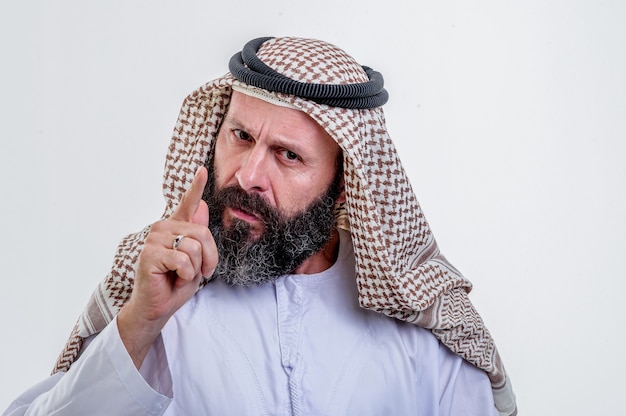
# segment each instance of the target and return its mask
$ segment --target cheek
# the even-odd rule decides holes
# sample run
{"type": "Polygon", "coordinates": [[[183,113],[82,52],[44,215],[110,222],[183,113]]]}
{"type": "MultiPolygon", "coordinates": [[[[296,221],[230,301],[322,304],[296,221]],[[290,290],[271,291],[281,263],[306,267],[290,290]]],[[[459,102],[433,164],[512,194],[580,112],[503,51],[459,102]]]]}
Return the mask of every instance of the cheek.
{"type": "Polygon", "coordinates": [[[282,192],[280,193],[283,198],[280,199],[279,204],[284,212],[288,212],[291,215],[298,213],[309,206],[313,201],[325,194],[334,176],[329,176],[322,174],[309,172],[308,174],[299,176],[279,185],[275,183],[275,187],[280,186],[282,192]]]}

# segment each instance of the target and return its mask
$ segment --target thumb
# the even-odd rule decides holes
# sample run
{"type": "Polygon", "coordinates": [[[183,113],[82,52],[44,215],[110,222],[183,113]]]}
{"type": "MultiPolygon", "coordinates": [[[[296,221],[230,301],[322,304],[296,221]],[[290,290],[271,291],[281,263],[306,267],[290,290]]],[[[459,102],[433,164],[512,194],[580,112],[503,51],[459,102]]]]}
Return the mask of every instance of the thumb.
{"type": "MultiPolygon", "coordinates": [[[[193,221],[197,211],[202,210],[201,205],[207,206],[202,199],[203,192],[208,179],[208,173],[205,167],[199,167],[190,186],[183,195],[177,207],[171,216],[172,219],[189,222],[193,221]]],[[[208,225],[208,207],[206,207],[206,220],[208,225]]]]}

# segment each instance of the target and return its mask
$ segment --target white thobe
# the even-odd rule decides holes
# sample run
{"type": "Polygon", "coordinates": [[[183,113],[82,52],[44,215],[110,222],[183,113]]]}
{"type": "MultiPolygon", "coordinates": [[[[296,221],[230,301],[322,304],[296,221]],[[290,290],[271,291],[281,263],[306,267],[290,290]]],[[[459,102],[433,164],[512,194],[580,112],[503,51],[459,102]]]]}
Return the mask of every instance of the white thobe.
{"type": "Polygon", "coordinates": [[[94,338],[68,373],[55,375],[28,390],[10,406],[5,415],[162,415],[173,416],[206,415],[395,415],[448,415],[479,416],[496,415],[490,384],[485,374],[445,348],[429,331],[359,307],[354,272],[354,258],[349,233],[341,232],[338,261],[330,268],[319,274],[282,276],[273,283],[250,287],[233,287],[216,280],[201,290],[172,317],[151,349],[140,371],[136,370],[121,341],[115,320],[94,338]]]}

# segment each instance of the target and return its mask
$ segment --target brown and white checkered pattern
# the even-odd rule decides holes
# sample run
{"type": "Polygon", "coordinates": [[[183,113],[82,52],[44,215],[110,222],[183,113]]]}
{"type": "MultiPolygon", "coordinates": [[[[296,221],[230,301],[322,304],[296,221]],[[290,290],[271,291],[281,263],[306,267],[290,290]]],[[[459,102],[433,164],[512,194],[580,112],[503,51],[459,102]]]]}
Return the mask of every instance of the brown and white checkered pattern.
{"type": "MultiPolygon", "coordinates": [[[[515,397],[493,340],[468,297],[472,285],[441,254],[387,132],[382,108],[357,110],[332,107],[282,93],[272,93],[308,114],[336,140],[344,154],[346,202],[337,207],[337,225],[351,231],[356,259],[356,275],[360,302],[363,307],[430,329],[442,343],[471,363],[487,372],[492,384],[496,406],[502,415],[516,415],[515,397]]],[[[166,159],[163,188],[166,204],[163,218],[168,217],[191,182],[196,170],[204,164],[229,102],[232,84],[241,83],[227,74],[191,92],[183,103],[166,159]]],[[[293,38],[274,38],[264,43],[258,51],[258,57],[279,73],[300,82],[327,84],[349,84],[366,82],[368,78],[361,66],[342,50],[322,41],[293,38]]],[[[110,273],[96,289],[78,322],[56,364],[54,372],[68,370],[80,351],[83,339],[102,330],[113,318],[131,294],[134,278],[134,266],[150,227],[128,236],[120,244],[110,273]]]]}

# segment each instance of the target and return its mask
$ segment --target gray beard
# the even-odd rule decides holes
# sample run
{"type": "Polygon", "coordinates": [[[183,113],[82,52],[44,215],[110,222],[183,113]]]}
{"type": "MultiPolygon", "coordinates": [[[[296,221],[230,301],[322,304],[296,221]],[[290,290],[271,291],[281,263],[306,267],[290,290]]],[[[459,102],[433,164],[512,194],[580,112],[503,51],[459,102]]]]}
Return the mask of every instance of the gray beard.
{"type": "Polygon", "coordinates": [[[305,260],[325,247],[330,240],[335,227],[334,206],[340,191],[341,168],[325,193],[314,201],[302,211],[294,215],[286,216],[268,203],[257,194],[249,194],[237,186],[216,189],[214,169],[209,169],[209,179],[203,198],[208,203],[210,216],[209,227],[215,240],[219,256],[218,264],[213,275],[214,278],[219,278],[230,284],[245,286],[273,281],[281,275],[293,273],[305,260]],[[226,228],[222,222],[225,207],[232,207],[253,213],[260,219],[264,227],[264,233],[258,237],[252,236],[249,223],[238,219],[233,219],[231,226],[226,228]]]}

